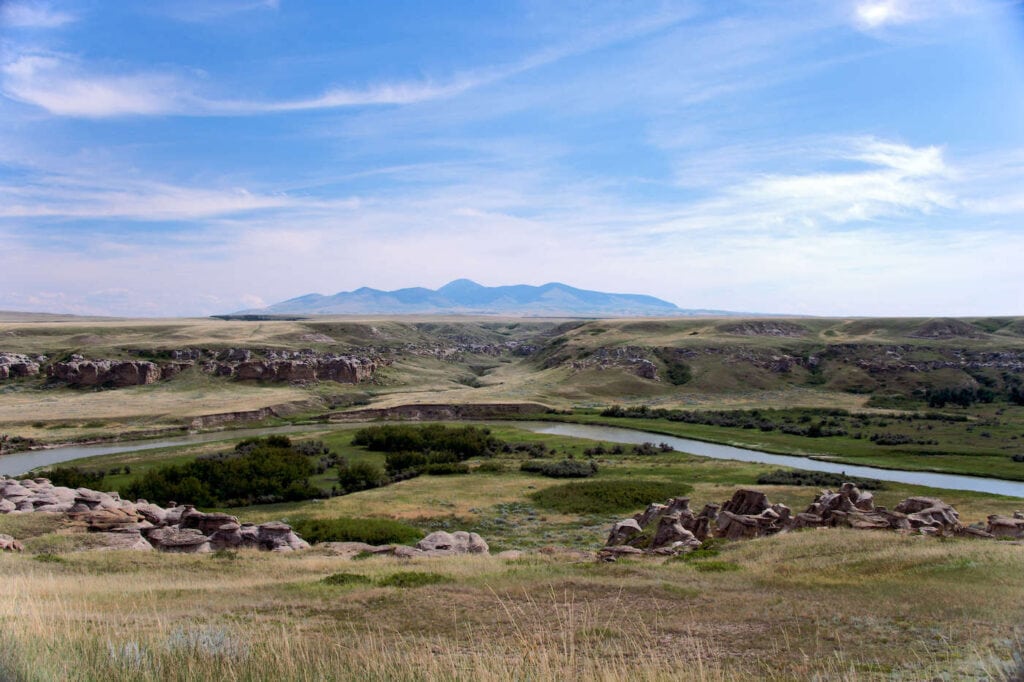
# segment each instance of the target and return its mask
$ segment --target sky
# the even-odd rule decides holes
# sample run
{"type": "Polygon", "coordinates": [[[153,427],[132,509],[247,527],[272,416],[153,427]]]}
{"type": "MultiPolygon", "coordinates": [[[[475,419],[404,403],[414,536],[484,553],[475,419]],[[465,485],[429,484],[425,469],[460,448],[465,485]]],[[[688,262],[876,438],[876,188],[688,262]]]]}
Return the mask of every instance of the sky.
{"type": "Polygon", "coordinates": [[[133,316],[200,316],[253,308],[308,293],[440,285],[464,276],[485,285],[563,283],[586,289],[655,295],[687,308],[840,316],[1024,315],[1024,2],[1004,0],[561,1],[301,2],[294,0],[148,0],[144,2],[0,0],[0,309],[133,316]]]}

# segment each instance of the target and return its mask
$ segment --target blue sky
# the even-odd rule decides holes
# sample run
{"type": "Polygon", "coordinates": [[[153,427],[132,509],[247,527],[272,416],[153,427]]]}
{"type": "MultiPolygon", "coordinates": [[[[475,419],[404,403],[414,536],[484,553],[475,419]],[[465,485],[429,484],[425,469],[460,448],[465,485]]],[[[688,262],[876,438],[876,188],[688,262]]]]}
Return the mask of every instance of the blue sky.
{"type": "Polygon", "coordinates": [[[464,276],[488,285],[558,281],[585,288],[657,295],[684,307],[829,315],[1024,315],[1024,3],[956,0],[843,0],[756,2],[329,2],[184,0],[140,2],[0,0],[0,309],[148,316],[203,315],[259,306],[306,293],[440,284],[464,276]]]}

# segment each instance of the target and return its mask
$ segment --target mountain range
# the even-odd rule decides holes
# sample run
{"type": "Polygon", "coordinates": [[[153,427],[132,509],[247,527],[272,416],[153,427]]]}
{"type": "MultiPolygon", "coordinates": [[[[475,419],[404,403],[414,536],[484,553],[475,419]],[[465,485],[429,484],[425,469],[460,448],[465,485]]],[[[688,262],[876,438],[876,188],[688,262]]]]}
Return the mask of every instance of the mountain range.
{"type": "Polygon", "coordinates": [[[328,296],[312,293],[277,303],[262,309],[239,311],[235,315],[368,314],[475,314],[556,317],[560,316],[605,317],[722,315],[736,314],[725,311],[682,309],[670,302],[647,295],[610,293],[579,289],[561,283],[553,282],[541,286],[521,285],[487,287],[467,279],[457,279],[436,290],[417,287],[386,291],[365,287],[328,296]]]}

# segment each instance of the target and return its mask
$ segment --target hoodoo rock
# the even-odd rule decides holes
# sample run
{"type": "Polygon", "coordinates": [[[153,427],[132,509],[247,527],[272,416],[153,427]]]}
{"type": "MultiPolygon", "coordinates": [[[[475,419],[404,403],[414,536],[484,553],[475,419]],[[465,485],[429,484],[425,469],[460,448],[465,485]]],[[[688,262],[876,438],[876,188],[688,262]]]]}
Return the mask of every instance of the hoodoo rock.
{"type": "Polygon", "coordinates": [[[119,493],[97,491],[86,488],[72,489],[54,485],[45,478],[19,480],[0,477],[0,514],[38,512],[64,513],[69,521],[69,529],[91,534],[89,545],[105,549],[162,550],[172,552],[202,553],[224,548],[249,547],[275,551],[291,551],[310,547],[286,523],[270,522],[258,525],[239,523],[236,517],[221,513],[202,513],[190,505],[173,505],[166,509],[141,499],[135,502],[120,499],[119,493]]]}
{"type": "Polygon", "coordinates": [[[430,534],[418,542],[414,548],[439,555],[446,554],[485,554],[489,552],[489,546],[479,534],[462,531],[451,533],[443,531],[437,531],[430,534]]]}
{"type": "Polygon", "coordinates": [[[1012,517],[999,515],[990,515],[987,520],[988,522],[986,531],[994,537],[999,538],[1009,538],[1024,539],[1024,512],[1018,510],[1012,517]]]}
{"type": "Polygon", "coordinates": [[[31,358],[25,355],[10,353],[0,353],[0,380],[4,380],[14,378],[34,376],[40,374],[40,367],[41,363],[47,361],[45,356],[35,358],[31,358]]]}
{"type": "Polygon", "coordinates": [[[0,551],[15,551],[20,552],[24,549],[21,543],[13,538],[12,536],[5,534],[0,534],[0,551]]]}
{"type": "Polygon", "coordinates": [[[711,537],[733,540],[751,539],[768,535],[807,528],[847,527],[858,530],[892,530],[897,532],[982,538],[1005,538],[1024,539],[1024,512],[1016,512],[1013,517],[994,515],[988,517],[987,527],[962,525],[957,510],[937,498],[913,497],[901,501],[892,511],[874,505],[873,496],[848,482],[837,491],[822,490],[805,511],[794,516],[788,506],[770,503],[764,492],[746,489],[737,490],[723,505],[707,504],[698,516],[690,510],[688,497],[672,498],[664,504],[653,503],[632,518],[620,521],[613,525],[601,555],[606,558],[637,553],[669,554],[688,551],[699,546],[702,540],[711,537]]]}

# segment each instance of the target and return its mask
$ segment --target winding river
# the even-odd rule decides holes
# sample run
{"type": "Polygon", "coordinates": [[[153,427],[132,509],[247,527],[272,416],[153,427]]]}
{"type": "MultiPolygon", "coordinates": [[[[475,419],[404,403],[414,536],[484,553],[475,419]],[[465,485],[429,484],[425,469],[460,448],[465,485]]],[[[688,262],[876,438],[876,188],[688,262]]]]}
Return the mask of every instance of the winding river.
{"type": "MultiPolygon", "coordinates": [[[[711,458],[754,462],[813,471],[819,471],[945,489],[981,492],[1024,498],[1024,482],[961,475],[879,468],[830,462],[803,457],[772,454],[754,450],[624,428],[553,422],[516,422],[509,424],[538,433],[574,437],[620,444],[666,443],[679,451],[711,458]]],[[[81,458],[279,433],[293,433],[330,430],[338,425],[308,425],[197,434],[167,439],[94,445],[67,446],[8,455],[0,458],[0,474],[11,476],[23,474],[35,468],[81,458]]]]}

